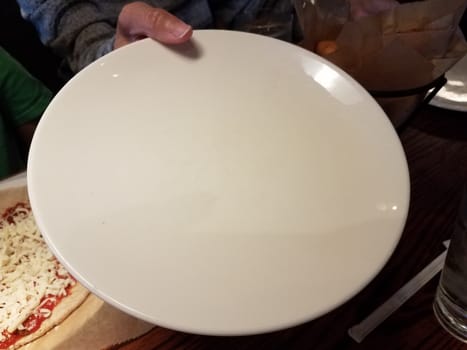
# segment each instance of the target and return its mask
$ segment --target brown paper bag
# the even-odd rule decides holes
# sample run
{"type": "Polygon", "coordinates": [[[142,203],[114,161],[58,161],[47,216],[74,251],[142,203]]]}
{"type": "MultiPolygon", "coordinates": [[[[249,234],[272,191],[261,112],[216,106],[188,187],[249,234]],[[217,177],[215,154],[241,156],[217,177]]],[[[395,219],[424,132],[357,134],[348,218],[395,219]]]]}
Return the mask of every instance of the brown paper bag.
{"type": "MultiPolygon", "coordinates": [[[[467,6],[467,0],[429,0],[400,4],[389,10],[357,19],[352,18],[348,0],[294,0],[297,13],[304,37],[302,46],[316,52],[319,43],[325,40],[334,42],[336,49],[329,53],[317,52],[322,56],[346,71],[369,91],[398,92],[428,85],[441,76],[467,53],[467,44],[458,26],[461,18],[467,6]]],[[[427,93],[428,89],[417,95],[401,98],[377,99],[396,126],[410,115],[427,93]]]]}

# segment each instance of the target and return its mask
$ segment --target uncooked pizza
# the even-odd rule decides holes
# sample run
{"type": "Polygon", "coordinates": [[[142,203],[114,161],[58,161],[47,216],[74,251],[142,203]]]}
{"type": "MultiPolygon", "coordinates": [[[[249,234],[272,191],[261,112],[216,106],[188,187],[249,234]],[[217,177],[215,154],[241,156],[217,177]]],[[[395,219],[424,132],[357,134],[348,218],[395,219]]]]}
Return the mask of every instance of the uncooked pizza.
{"type": "Polygon", "coordinates": [[[25,203],[19,203],[4,212],[0,219],[0,349],[16,349],[40,337],[61,322],[85,300],[89,292],[83,287],[71,276],[51,253],[43,239],[35,223],[30,207],[25,203]]]}

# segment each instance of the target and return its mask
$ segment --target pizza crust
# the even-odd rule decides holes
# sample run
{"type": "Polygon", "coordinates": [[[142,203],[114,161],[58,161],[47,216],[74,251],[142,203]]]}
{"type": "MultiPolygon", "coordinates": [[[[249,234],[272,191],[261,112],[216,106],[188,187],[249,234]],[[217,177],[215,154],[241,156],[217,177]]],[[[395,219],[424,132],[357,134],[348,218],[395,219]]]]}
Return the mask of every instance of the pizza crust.
{"type": "MultiPolygon", "coordinates": [[[[85,350],[110,349],[116,344],[120,344],[139,337],[146,333],[155,327],[154,325],[125,313],[105,302],[93,294],[90,294],[83,304],[59,325],[46,334],[35,341],[25,346],[24,350],[85,350]]],[[[153,348],[150,343],[145,346],[140,346],[137,350],[149,350],[153,348]]]]}
{"type": "MultiPolygon", "coordinates": [[[[71,314],[76,309],[83,303],[90,293],[84,286],[77,282],[70,290],[70,294],[63,298],[53,309],[50,317],[44,320],[39,328],[34,332],[21,338],[7,349],[9,350],[14,350],[37,339],[45,334],[59,324],[71,314]]],[[[8,189],[0,191],[0,215],[4,213],[5,211],[18,203],[29,203],[26,187],[22,186],[8,189]]]]}
{"type": "Polygon", "coordinates": [[[6,189],[0,191],[0,215],[4,213],[7,209],[15,205],[20,202],[25,203],[29,203],[26,187],[22,186],[23,187],[17,187],[6,189]]]}
{"type": "Polygon", "coordinates": [[[50,317],[44,320],[38,330],[26,336],[21,338],[14,344],[7,349],[10,350],[14,350],[39,338],[61,323],[84,302],[90,293],[87,289],[77,282],[71,289],[71,293],[62,299],[52,311],[52,313],[50,317]]]}
{"type": "MultiPolygon", "coordinates": [[[[139,337],[154,328],[155,326],[142,320],[133,317],[119,310],[92,294],[78,282],[71,290],[71,294],[63,299],[54,309],[50,318],[45,320],[36,332],[27,336],[10,346],[8,350],[18,349],[39,350],[76,350],[103,349],[139,337]]],[[[8,209],[20,202],[29,203],[26,186],[21,185],[0,190],[0,213],[2,214],[8,209]]]]}

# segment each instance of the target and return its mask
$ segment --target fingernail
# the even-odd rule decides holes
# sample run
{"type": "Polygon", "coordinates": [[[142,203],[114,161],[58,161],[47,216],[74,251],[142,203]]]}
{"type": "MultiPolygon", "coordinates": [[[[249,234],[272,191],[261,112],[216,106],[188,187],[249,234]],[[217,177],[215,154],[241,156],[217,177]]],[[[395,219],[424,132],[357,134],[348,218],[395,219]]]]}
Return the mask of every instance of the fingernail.
{"type": "Polygon", "coordinates": [[[171,23],[168,29],[171,33],[173,35],[178,38],[180,38],[184,36],[192,29],[191,26],[188,25],[184,23],[171,23]]]}

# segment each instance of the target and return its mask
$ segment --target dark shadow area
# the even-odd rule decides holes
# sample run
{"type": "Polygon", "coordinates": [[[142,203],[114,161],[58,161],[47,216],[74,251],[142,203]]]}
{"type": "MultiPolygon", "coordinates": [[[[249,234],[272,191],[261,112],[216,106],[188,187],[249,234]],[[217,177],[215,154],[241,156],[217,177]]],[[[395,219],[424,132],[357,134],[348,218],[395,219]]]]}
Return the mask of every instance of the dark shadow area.
{"type": "Polygon", "coordinates": [[[61,60],[49,49],[44,46],[40,41],[33,26],[22,18],[20,14],[19,8],[15,0],[0,0],[0,45],[6,50],[26,68],[30,73],[41,81],[55,93],[63,86],[64,82],[59,76],[58,71],[61,60]]]}
{"type": "Polygon", "coordinates": [[[439,108],[432,106],[426,106],[414,117],[409,126],[425,133],[445,139],[448,139],[460,141],[467,141],[467,112],[461,112],[439,108]]]}
{"type": "Polygon", "coordinates": [[[164,45],[165,47],[174,52],[187,58],[194,60],[201,58],[203,54],[203,51],[198,43],[195,38],[191,38],[188,42],[182,44],[172,45],[164,45]]]}

